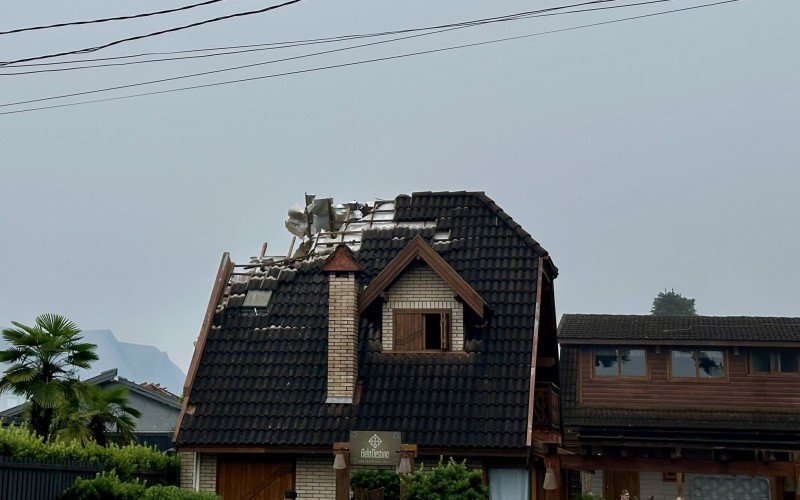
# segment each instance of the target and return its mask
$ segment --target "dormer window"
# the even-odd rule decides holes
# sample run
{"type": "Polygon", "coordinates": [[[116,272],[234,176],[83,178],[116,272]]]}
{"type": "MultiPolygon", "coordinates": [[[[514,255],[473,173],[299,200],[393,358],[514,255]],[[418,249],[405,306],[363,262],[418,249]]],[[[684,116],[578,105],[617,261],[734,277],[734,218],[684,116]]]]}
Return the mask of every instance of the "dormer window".
{"type": "Polygon", "coordinates": [[[447,309],[394,309],[394,320],[393,351],[445,351],[450,349],[451,343],[451,311],[447,309]]]}

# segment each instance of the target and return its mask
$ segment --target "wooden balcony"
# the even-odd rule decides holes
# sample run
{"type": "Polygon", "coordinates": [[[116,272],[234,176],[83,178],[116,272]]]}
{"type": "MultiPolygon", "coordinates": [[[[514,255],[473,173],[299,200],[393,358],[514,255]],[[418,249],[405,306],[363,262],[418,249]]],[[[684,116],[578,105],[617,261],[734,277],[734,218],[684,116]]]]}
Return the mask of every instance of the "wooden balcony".
{"type": "Polygon", "coordinates": [[[560,390],[558,386],[549,382],[547,383],[536,383],[534,393],[534,403],[532,425],[533,437],[539,441],[547,443],[561,443],[561,419],[560,390]]]}

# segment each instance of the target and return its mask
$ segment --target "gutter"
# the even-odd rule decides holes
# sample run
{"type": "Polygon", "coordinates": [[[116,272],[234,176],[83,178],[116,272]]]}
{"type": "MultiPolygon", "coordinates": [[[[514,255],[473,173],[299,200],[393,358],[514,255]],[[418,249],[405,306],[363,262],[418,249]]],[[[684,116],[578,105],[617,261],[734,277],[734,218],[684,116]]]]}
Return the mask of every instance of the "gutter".
{"type": "Polygon", "coordinates": [[[204,318],[201,328],[198,340],[195,345],[194,351],[183,389],[183,399],[180,412],[173,435],[173,445],[177,440],[179,432],[183,423],[184,418],[187,413],[192,414],[194,409],[189,407],[190,394],[197,372],[208,334],[211,328],[216,307],[221,298],[234,267],[233,263],[230,259],[229,253],[225,252],[222,257],[204,318]]]}

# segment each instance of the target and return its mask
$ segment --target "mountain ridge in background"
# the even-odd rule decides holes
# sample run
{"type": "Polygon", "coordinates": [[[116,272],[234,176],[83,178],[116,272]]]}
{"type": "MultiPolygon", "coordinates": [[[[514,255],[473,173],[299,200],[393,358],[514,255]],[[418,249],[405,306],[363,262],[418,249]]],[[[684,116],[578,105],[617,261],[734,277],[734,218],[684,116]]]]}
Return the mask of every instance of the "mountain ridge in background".
{"type": "MultiPolygon", "coordinates": [[[[181,394],[185,376],[181,369],[168,357],[167,353],[153,346],[119,341],[111,330],[85,330],[81,332],[83,340],[97,345],[96,353],[100,359],[92,363],[90,370],[79,369],[78,373],[79,377],[84,380],[110,369],[118,368],[118,375],[136,383],[142,383],[146,382],[158,384],[177,395],[181,394]]],[[[7,393],[0,394],[0,410],[20,404],[24,400],[7,393]]],[[[8,343],[0,337],[0,349],[5,349],[8,343]]],[[[0,372],[4,371],[4,367],[0,366],[0,372]]]]}

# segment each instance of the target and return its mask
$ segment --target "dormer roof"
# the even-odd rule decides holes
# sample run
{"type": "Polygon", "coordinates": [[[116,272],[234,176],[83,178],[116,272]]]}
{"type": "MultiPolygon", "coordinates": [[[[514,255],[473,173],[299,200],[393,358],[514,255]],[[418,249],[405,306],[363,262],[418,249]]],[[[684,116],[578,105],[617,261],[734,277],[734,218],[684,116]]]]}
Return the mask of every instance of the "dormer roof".
{"type": "Polygon", "coordinates": [[[416,235],[408,244],[368,285],[361,296],[359,304],[359,312],[363,313],[369,306],[401,276],[410,265],[419,260],[424,261],[456,294],[467,305],[480,317],[484,316],[486,304],[482,297],[419,235],[416,235]]]}

